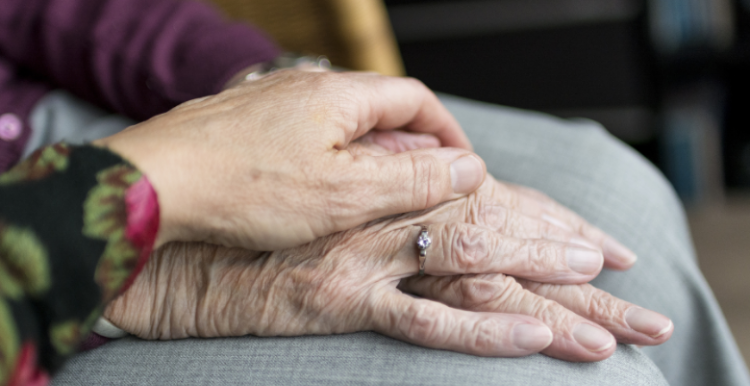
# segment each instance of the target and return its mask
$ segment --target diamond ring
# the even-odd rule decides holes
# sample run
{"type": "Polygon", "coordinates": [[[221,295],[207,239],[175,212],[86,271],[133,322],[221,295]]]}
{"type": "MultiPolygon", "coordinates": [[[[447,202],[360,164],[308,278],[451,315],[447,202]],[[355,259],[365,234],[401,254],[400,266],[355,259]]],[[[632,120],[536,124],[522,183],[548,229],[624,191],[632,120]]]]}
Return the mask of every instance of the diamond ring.
{"type": "Polygon", "coordinates": [[[427,250],[430,246],[432,241],[430,237],[426,226],[422,226],[422,229],[416,243],[419,250],[419,275],[424,276],[425,265],[427,256],[427,250]]]}

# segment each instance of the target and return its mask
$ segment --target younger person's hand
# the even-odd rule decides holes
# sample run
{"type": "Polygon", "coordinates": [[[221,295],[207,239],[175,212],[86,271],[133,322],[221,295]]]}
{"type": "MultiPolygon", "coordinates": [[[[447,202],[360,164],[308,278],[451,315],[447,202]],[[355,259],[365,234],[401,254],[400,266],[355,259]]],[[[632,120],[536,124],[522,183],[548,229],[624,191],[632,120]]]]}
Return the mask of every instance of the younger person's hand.
{"type": "Polygon", "coordinates": [[[161,223],[157,246],[172,240],[209,242],[258,250],[272,250],[292,247],[384,216],[424,209],[472,193],[482,182],[486,173],[482,160],[470,151],[470,143],[458,124],[430,90],[414,79],[388,77],[367,73],[280,71],[253,82],[245,82],[220,94],[188,102],[168,112],[95,143],[110,148],[133,163],[148,176],[159,196],[161,223]],[[373,129],[389,130],[397,129],[434,134],[446,148],[419,149],[397,154],[377,155],[353,155],[347,148],[348,144],[373,129]]]}

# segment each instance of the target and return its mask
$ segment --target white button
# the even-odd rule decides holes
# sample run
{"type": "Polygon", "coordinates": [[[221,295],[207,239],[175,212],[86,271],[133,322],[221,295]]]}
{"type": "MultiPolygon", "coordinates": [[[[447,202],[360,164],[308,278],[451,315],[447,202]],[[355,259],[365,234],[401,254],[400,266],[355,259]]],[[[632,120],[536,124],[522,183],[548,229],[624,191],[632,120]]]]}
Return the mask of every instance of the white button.
{"type": "Polygon", "coordinates": [[[0,116],[0,139],[7,141],[12,141],[18,138],[22,131],[22,123],[16,115],[11,113],[7,113],[0,116]]]}

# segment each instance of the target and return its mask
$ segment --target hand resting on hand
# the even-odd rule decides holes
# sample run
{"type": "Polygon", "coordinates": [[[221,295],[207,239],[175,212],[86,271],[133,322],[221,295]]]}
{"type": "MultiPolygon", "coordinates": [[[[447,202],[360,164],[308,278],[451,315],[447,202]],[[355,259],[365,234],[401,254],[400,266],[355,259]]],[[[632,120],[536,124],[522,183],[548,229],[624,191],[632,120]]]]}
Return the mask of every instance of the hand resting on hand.
{"type": "MultiPolygon", "coordinates": [[[[615,341],[645,345],[661,344],[669,338],[673,329],[669,319],[616,298],[585,283],[598,274],[604,258],[587,235],[600,232],[584,222],[578,224],[579,233],[506,207],[498,192],[504,192],[510,203],[530,199],[523,191],[488,178],[476,193],[427,210],[380,219],[350,230],[324,237],[302,246],[274,252],[259,252],[200,244],[170,243],[156,252],[131,288],[107,307],[104,315],[120,328],[146,339],[256,335],[271,336],[344,333],[369,330],[428,347],[446,349],[486,356],[520,356],[538,352],[566,360],[595,361],[607,358],[615,351],[615,341]],[[426,265],[427,277],[414,277],[419,267],[415,243],[421,225],[427,225],[433,238],[426,265]],[[402,291],[424,297],[416,299],[402,291]]],[[[371,152],[375,150],[362,147],[352,152],[371,152]]],[[[561,221],[582,221],[578,217],[561,221]]]]}
{"type": "Polygon", "coordinates": [[[96,142],[122,155],[147,175],[159,196],[160,222],[157,246],[170,241],[204,241],[222,245],[264,250],[288,248],[389,215],[423,209],[470,193],[480,185],[485,175],[485,167],[481,159],[470,151],[471,145],[458,124],[433,93],[417,80],[382,76],[368,73],[338,73],[283,70],[252,82],[244,82],[219,94],[186,102],[170,111],[96,142]],[[398,129],[435,134],[443,147],[380,156],[352,155],[347,149],[348,144],[373,129],[389,130],[398,129]]]}

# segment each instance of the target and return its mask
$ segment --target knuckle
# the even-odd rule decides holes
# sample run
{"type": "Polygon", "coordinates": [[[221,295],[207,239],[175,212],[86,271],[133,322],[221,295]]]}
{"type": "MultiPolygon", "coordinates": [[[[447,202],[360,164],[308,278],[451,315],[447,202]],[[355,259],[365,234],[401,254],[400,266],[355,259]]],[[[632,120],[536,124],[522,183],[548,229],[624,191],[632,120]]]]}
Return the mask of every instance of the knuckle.
{"type": "Polygon", "coordinates": [[[460,295],[462,306],[469,309],[480,311],[490,311],[495,309],[509,299],[516,292],[520,289],[517,283],[511,278],[501,274],[494,275],[480,275],[473,277],[468,277],[458,282],[458,287],[457,291],[460,295]]]}
{"type": "Polygon", "coordinates": [[[505,303],[509,306],[504,311],[519,313],[535,317],[542,319],[546,317],[545,321],[549,320],[553,320],[558,316],[562,317],[566,312],[560,310],[561,306],[556,303],[541,296],[538,296],[525,289],[520,283],[515,282],[512,294],[508,298],[505,303]]]}
{"type": "Polygon", "coordinates": [[[627,325],[624,321],[624,312],[629,304],[588,284],[573,286],[564,286],[538,283],[526,280],[520,280],[523,287],[527,290],[543,298],[554,299],[566,299],[565,306],[550,300],[540,317],[553,321],[564,316],[569,318],[561,321],[574,323],[572,311],[606,328],[612,325],[627,325]]]}
{"type": "Polygon", "coordinates": [[[507,211],[509,212],[506,216],[505,226],[508,231],[520,237],[527,238],[538,238],[538,234],[535,234],[534,229],[531,229],[528,224],[523,215],[516,211],[507,211]]]}
{"type": "Polygon", "coordinates": [[[469,343],[469,349],[475,352],[483,353],[496,351],[497,346],[503,339],[501,335],[502,328],[496,320],[488,318],[484,318],[474,322],[472,330],[473,339],[467,340],[469,343]]]}
{"type": "Polygon", "coordinates": [[[411,180],[412,184],[412,208],[425,209],[435,206],[442,201],[447,185],[444,180],[444,176],[442,164],[434,156],[419,154],[411,156],[411,165],[413,176],[411,180]]]}
{"type": "Polygon", "coordinates": [[[502,277],[494,280],[501,291],[496,295],[495,304],[495,308],[507,311],[517,311],[524,303],[527,297],[527,294],[519,283],[513,277],[502,275],[502,277]]]}
{"type": "Polygon", "coordinates": [[[604,293],[599,293],[601,294],[588,296],[586,311],[588,317],[595,320],[604,320],[611,319],[616,315],[621,315],[620,306],[621,302],[617,299],[604,293]]]}
{"type": "MultiPolygon", "coordinates": [[[[531,316],[541,320],[555,331],[566,331],[566,326],[572,325],[572,319],[577,317],[572,313],[566,310],[554,302],[532,294],[527,291],[511,277],[503,276],[494,279],[498,293],[491,303],[486,303],[486,311],[511,313],[531,316]]],[[[474,349],[481,351],[487,349],[487,343],[497,345],[505,337],[502,333],[503,329],[496,325],[493,320],[476,325],[474,332],[474,339],[466,341],[472,344],[474,349]]]]}
{"type": "Polygon", "coordinates": [[[500,205],[486,204],[479,202],[477,202],[472,206],[469,220],[474,224],[481,225],[491,226],[497,229],[498,232],[503,233],[510,229],[508,221],[508,210],[500,205]]]}
{"type": "Polygon", "coordinates": [[[575,324],[576,315],[553,301],[539,297],[535,297],[534,306],[530,315],[542,320],[546,324],[554,331],[564,331],[568,329],[567,326],[571,326],[575,324]]]}
{"type": "Polygon", "coordinates": [[[344,124],[354,121],[359,112],[359,107],[364,104],[359,103],[362,99],[361,91],[362,87],[350,77],[345,75],[329,72],[313,72],[300,75],[304,76],[309,88],[315,90],[319,97],[310,101],[311,108],[322,114],[326,114],[326,118],[327,122],[337,122],[344,124]]]}
{"type": "Polygon", "coordinates": [[[534,274],[543,276],[550,273],[555,270],[558,264],[558,260],[559,253],[558,249],[546,242],[533,242],[532,246],[526,248],[528,252],[528,270],[534,274]]]}
{"type": "Polygon", "coordinates": [[[449,243],[450,247],[449,255],[457,268],[469,271],[475,270],[481,267],[490,254],[491,245],[488,233],[482,230],[469,228],[464,226],[452,227],[452,231],[450,237],[451,242],[449,243]]]}
{"type": "Polygon", "coordinates": [[[404,336],[415,341],[422,342],[434,342],[440,334],[440,328],[441,322],[433,308],[429,307],[426,301],[415,301],[409,306],[405,315],[409,316],[402,318],[401,330],[404,336]]]}
{"type": "Polygon", "coordinates": [[[484,308],[485,305],[496,297],[498,293],[496,286],[492,283],[475,277],[467,278],[458,282],[458,287],[457,291],[460,295],[461,302],[463,307],[474,309],[484,308]]]}
{"type": "Polygon", "coordinates": [[[496,275],[493,281],[494,281],[499,291],[498,298],[499,302],[505,303],[512,299],[518,298],[524,291],[523,287],[521,286],[515,278],[509,276],[503,275],[496,275]]]}
{"type": "Polygon", "coordinates": [[[539,283],[526,280],[519,280],[519,284],[523,291],[524,299],[518,311],[537,318],[541,320],[555,331],[562,331],[566,330],[565,326],[574,325],[577,315],[553,300],[546,297],[555,298],[561,294],[556,294],[563,287],[559,286],[539,283]]]}

